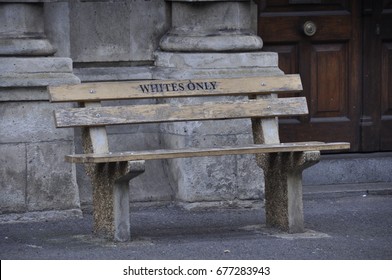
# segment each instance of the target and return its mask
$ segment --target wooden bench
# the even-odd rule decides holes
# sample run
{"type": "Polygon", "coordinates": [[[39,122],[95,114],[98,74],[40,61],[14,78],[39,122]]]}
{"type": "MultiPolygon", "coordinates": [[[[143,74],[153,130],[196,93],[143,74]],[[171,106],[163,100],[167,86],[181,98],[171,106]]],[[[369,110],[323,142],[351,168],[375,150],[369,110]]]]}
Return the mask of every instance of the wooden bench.
{"type": "Polygon", "coordinates": [[[246,154],[256,154],[256,161],[263,170],[265,178],[265,194],[266,224],[290,232],[304,232],[302,197],[302,170],[318,162],[321,150],[340,150],[349,149],[349,143],[330,143],[316,142],[280,143],[277,117],[289,117],[309,114],[305,97],[278,98],[276,94],[298,92],[303,90],[299,75],[281,75],[283,76],[190,80],[166,80],[88,83],[78,85],[49,87],[50,102],[78,102],[79,108],[60,109],[55,111],[55,120],[57,128],[83,127],[83,138],[84,154],[66,155],[66,161],[73,163],[84,163],[87,167],[87,172],[91,178],[93,187],[94,232],[119,241],[130,240],[129,197],[128,188],[130,180],[144,172],[144,161],[149,160],[246,154]],[[202,147],[192,147],[181,149],[164,149],[141,151],[110,152],[105,127],[109,125],[158,123],[169,122],[237,119],[240,118],[251,118],[254,142],[246,146],[202,147]],[[189,105],[174,103],[162,103],[146,105],[112,106],[102,106],[101,101],[111,100],[180,98],[198,98],[199,103],[189,105]],[[216,101],[207,98],[206,102],[199,101],[211,96],[246,96],[250,98],[233,98],[216,101]]]}

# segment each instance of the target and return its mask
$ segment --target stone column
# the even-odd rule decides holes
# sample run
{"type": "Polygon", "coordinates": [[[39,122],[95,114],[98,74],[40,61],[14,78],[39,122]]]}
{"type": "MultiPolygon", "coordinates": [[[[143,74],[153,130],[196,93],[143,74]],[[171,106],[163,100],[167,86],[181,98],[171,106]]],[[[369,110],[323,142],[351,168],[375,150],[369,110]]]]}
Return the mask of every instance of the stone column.
{"type": "MultiPolygon", "coordinates": [[[[160,50],[156,52],[156,70],[153,78],[189,79],[211,77],[238,77],[260,75],[276,75],[283,74],[278,67],[278,54],[262,52],[262,39],[255,35],[256,31],[252,27],[252,16],[257,6],[251,0],[226,1],[204,0],[172,0],[172,27],[160,41],[160,50]]],[[[198,158],[173,160],[168,162],[167,171],[175,182],[177,199],[191,207],[201,203],[221,204],[225,202],[236,204],[251,204],[260,200],[262,196],[263,180],[262,171],[257,166],[252,155],[246,156],[230,156],[210,158],[198,158]]],[[[214,146],[247,143],[252,143],[251,128],[250,120],[236,120],[228,122],[217,121],[167,124],[161,126],[163,144],[168,147],[175,148],[186,147],[190,145],[201,146],[214,146]]],[[[192,101],[182,99],[171,102],[182,102],[187,103],[192,101]]]]}
{"type": "Polygon", "coordinates": [[[251,21],[250,4],[249,0],[225,1],[195,0],[172,0],[172,29],[161,39],[160,46],[162,50],[172,52],[223,52],[227,51],[232,52],[237,52],[256,51],[262,49],[262,40],[251,31],[251,21]]]}
{"type": "Polygon", "coordinates": [[[71,165],[64,162],[64,155],[73,152],[73,131],[67,130],[55,129],[52,113],[54,106],[48,102],[48,96],[46,90],[47,85],[80,83],[79,79],[72,73],[72,59],[52,56],[56,51],[45,36],[44,15],[44,2],[52,1],[28,1],[1,1],[0,6],[0,154],[0,213],[19,213],[52,210],[58,213],[80,214],[79,196],[75,178],[75,170],[71,165]]]}

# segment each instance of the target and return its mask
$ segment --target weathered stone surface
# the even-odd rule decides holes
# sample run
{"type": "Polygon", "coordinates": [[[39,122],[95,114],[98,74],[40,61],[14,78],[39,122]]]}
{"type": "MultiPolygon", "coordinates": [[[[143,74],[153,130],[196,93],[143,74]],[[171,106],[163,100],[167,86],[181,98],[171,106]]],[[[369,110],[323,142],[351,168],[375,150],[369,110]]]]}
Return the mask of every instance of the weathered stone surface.
{"type": "Polygon", "coordinates": [[[55,142],[44,142],[27,144],[27,179],[28,183],[27,190],[27,207],[29,211],[80,208],[79,195],[77,189],[75,178],[75,171],[73,165],[69,164],[64,161],[64,156],[73,152],[73,141],[57,141],[55,142]]]}
{"type": "MultiPolygon", "coordinates": [[[[145,172],[139,176],[133,179],[130,183],[130,198],[132,202],[139,201],[137,202],[148,201],[170,201],[173,196],[172,190],[170,187],[170,183],[163,169],[163,161],[158,160],[156,161],[147,161],[145,164],[145,172]]],[[[154,125],[149,128],[146,126],[139,126],[140,130],[135,133],[125,133],[125,131],[121,134],[118,133],[110,134],[109,141],[111,145],[111,151],[122,151],[141,150],[156,149],[160,148],[160,140],[159,129],[157,125],[154,125]],[[148,132],[144,130],[154,129],[154,131],[148,132]]]]}
{"type": "Polygon", "coordinates": [[[236,157],[237,165],[236,177],[238,188],[237,199],[242,200],[262,200],[264,196],[264,186],[265,188],[264,179],[264,175],[263,170],[258,167],[255,160],[255,155],[245,155],[236,157]]]}
{"type": "Polygon", "coordinates": [[[76,68],[73,73],[78,77],[84,82],[103,81],[111,81],[116,80],[114,81],[131,80],[147,80],[152,79],[152,74],[153,70],[151,66],[140,66],[136,67],[98,67],[80,68],[76,68]]]}
{"type": "Polygon", "coordinates": [[[130,8],[130,4],[126,2],[120,2],[110,3],[100,2],[96,3],[90,2],[77,2],[70,3],[70,14],[72,19],[84,19],[82,20],[71,20],[71,57],[76,62],[107,61],[125,61],[129,60],[130,40],[130,8]],[[107,28],[109,25],[111,28],[107,28]]]}
{"type": "Polygon", "coordinates": [[[169,11],[167,5],[164,1],[145,1],[141,0],[133,1],[90,2],[79,2],[73,1],[70,4],[70,15],[71,19],[84,19],[82,20],[71,20],[71,56],[75,62],[132,61],[153,61],[153,52],[158,47],[159,39],[166,32],[169,23],[167,15],[169,11]]]}
{"type": "Polygon", "coordinates": [[[208,52],[239,51],[246,51],[261,50],[262,46],[262,42],[261,38],[252,35],[232,34],[209,35],[209,38],[202,34],[198,35],[180,35],[179,32],[171,31],[172,32],[167,34],[161,39],[160,46],[163,50],[171,52],[180,52],[193,51],[196,45],[200,51],[208,52]]]}
{"type": "Polygon", "coordinates": [[[366,154],[323,155],[319,164],[311,167],[304,172],[303,181],[304,185],[314,186],[317,185],[352,184],[379,182],[392,182],[392,158],[390,153],[366,154]]]}
{"type": "Polygon", "coordinates": [[[177,53],[156,51],[156,67],[153,72],[153,78],[158,79],[191,79],[211,77],[237,77],[263,75],[278,75],[283,73],[278,67],[278,57],[276,53],[264,52],[251,52],[229,53],[177,53]]]}
{"type": "Polygon", "coordinates": [[[38,87],[34,88],[0,88],[0,101],[4,102],[7,101],[30,101],[47,100],[48,96],[46,88],[42,87],[38,87]]]}
{"type": "Polygon", "coordinates": [[[195,158],[190,158],[179,160],[172,160],[170,168],[174,181],[177,182],[177,188],[176,197],[179,201],[186,202],[212,201],[227,200],[232,199],[236,189],[235,178],[235,156],[230,157],[219,157],[213,158],[209,157],[194,159],[195,158]]]}
{"type": "Polygon", "coordinates": [[[146,161],[145,171],[143,174],[137,177],[130,182],[130,202],[138,202],[169,203],[173,202],[174,194],[172,187],[172,182],[169,181],[167,175],[164,170],[163,165],[163,161],[146,161]]]}
{"type": "Polygon", "coordinates": [[[45,32],[46,35],[56,50],[54,56],[59,57],[71,57],[70,42],[70,24],[69,1],[50,1],[51,3],[45,3],[44,8],[45,32]]]}
{"type": "Polygon", "coordinates": [[[51,85],[80,83],[79,79],[72,72],[72,62],[71,58],[49,57],[56,51],[46,38],[44,16],[44,6],[41,2],[55,2],[49,1],[1,1],[6,3],[0,4],[0,17],[2,21],[0,28],[0,66],[0,121],[1,176],[4,180],[1,185],[0,197],[5,200],[1,204],[1,211],[18,212],[53,210],[75,209],[80,207],[78,191],[75,181],[75,172],[72,166],[64,162],[64,155],[73,152],[73,131],[54,129],[53,108],[71,105],[52,105],[47,102],[48,98],[46,86],[51,85]]]}
{"type": "Polygon", "coordinates": [[[55,50],[48,40],[46,40],[44,32],[43,6],[39,5],[33,5],[18,3],[8,3],[0,5],[0,18],[2,19],[2,23],[0,26],[0,32],[1,36],[0,41],[0,55],[26,55],[30,56],[41,55],[49,55],[54,54],[55,50]]]}
{"type": "Polygon", "coordinates": [[[174,52],[221,52],[228,51],[232,52],[261,50],[263,44],[262,39],[253,33],[250,9],[250,3],[242,1],[200,1],[189,3],[185,1],[181,2],[176,1],[172,3],[172,25],[171,29],[161,40],[160,47],[163,51],[174,52]]]}
{"type": "Polygon", "coordinates": [[[68,58],[41,57],[37,58],[6,57],[1,57],[0,60],[0,72],[3,76],[6,73],[18,73],[22,74],[33,73],[72,73],[72,60],[68,58]]]}
{"type": "Polygon", "coordinates": [[[277,53],[267,52],[257,52],[245,53],[243,52],[237,53],[181,53],[156,51],[156,58],[155,63],[156,67],[181,68],[215,69],[242,68],[260,67],[264,68],[271,67],[276,67],[278,63],[278,57],[277,53]]]}
{"type": "Polygon", "coordinates": [[[10,56],[24,55],[35,56],[46,55],[56,53],[54,48],[47,39],[11,39],[5,38],[7,39],[0,39],[0,54],[10,56]]]}
{"type": "Polygon", "coordinates": [[[2,19],[2,23],[0,27],[0,32],[4,37],[8,36],[10,37],[21,36],[21,37],[25,34],[34,34],[39,33],[43,34],[44,28],[43,21],[38,17],[42,16],[42,10],[40,6],[36,5],[26,5],[15,3],[8,3],[0,6],[0,15],[2,19]]]}
{"type": "Polygon", "coordinates": [[[0,126],[0,143],[13,143],[50,141],[59,140],[72,140],[73,136],[73,132],[72,129],[56,129],[54,125],[53,110],[64,106],[71,106],[68,104],[62,104],[54,105],[47,102],[0,102],[0,115],[1,119],[0,126]]]}
{"type": "Polygon", "coordinates": [[[75,218],[82,218],[83,214],[80,209],[71,209],[67,210],[57,210],[41,211],[37,211],[22,213],[12,213],[8,214],[0,215],[0,224],[13,223],[22,223],[41,222],[56,221],[64,219],[75,218]]]}
{"type": "Polygon", "coordinates": [[[249,1],[199,1],[192,3],[188,3],[188,1],[172,1],[172,27],[176,29],[179,28],[192,27],[192,31],[194,30],[199,31],[204,33],[210,30],[245,30],[250,29],[251,20],[249,16],[250,14],[250,8],[249,1]]]}
{"type": "Polygon", "coordinates": [[[161,125],[161,129],[168,133],[177,135],[190,136],[191,141],[195,141],[207,136],[214,136],[219,137],[219,135],[223,135],[228,138],[232,136],[236,136],[238,134],[248,134],[251,128],[249,119],[245,120],[238,119],[240,120],[229,120],[203,121],[187,122],[183,122],[164,124],[161,125]]]}
{"type": "Polygon", "coordinates": [[[257,67],[251,67],[247,68],[243,67],[236,68],[214,69],[215,68],[208,69],[188,68],[190,69],[184,68],[185,69],[177,68],[156,67],[153,72],[153,79],[189,79],[190,76],[194,79],[199,79],[207,77],[225,77],[229,78],[232,77],[255,76],[262,74],[263,75],[275,75],[278,73],[283,73],[276,67],[268,67],[264,69],[257,67]]]}
{"type": "Polygon", "coordinates": [[[163,1],[156,1],[132,0],[131,2],[130,21],[130,57],[134,60],[140,61],[147,60],[154,61],[154,52],[158,47],[160,39],[170,27],[170,6],[163,1]]]}
{"type": "Polygon", "coordinates": [[[261,171],[254,163],[248,161],[249,157],[245,160],[241,160],[240,156],[226,156],[213,158],[209,157],[194,159],[192,158],[179,161],[175,159],[171,167],[175,172],[171,175],[175,176],[178,183],[178,189],[176,197],[180,202],[199,202],[249,200],[259,200],[262,198],[263,182],[263,178],[261,175],[261,171]],[[248,172],[248,169],[256,167],[255,171],[259,171],[259,175],[252,172],[248,172]],[[240,176],[246,176],[241,179],[240,176]]]}
{"type": "Polygon", "coordinates": [[[0,87],[38,87],[50,85],[69,84],[76,84],[81,82],[72,72],[72,60],[68,58],[43,57],[31,58],[4,57],[0,59],[0,87]]]}
{"type": "MultiPolygon", "coordinates": [[[[253,156],[231,156],[179,159],[167,161],[167,172],[172,180],[177,183],[176,193],[176,197],[179,201],[186,202],[216,201],[229,200],[251,200],[260,199],[263,186],[263,179],[261,169],[256,166],[253,156]]],[[[195,134],[191,137],[172,134],[166,134],[161,138],[169,148],[179,148],[191,146],[204,146],[237,145],[239,141],[243,143],[243,136],[239,135],[207,135],[195,134]]]]}
{"type": "MultiPolygon", "coordinates": [[[[250,156],[228,156],[224,157],[181,159],[168,161],[167,172],[172,180],[178,184],[176,191],[178,200],[191,203],[203,201],[244,200],[262,199],[263,174],[253,161],[246,166],[247,160],[255,160],[250,156]]],[[[212,77],[236,77],[258,75],[274,75],[282,74],[277,65],[278,63],[276,54],[259,52],[260,53],[248,53],[244,52],[231,54],[227,53],[171,53],[157,52],[157,70],[154,74],[154,78],[164,78],[190,79],[212,77]]],[[[162,140],[164,147],[177,148],[195,146],[205,146],[236,145],[240,143],[252,143],[250,120],[187,122],[165,124],[161,124],[162,140]]],[[[175,99],[170,102],[179,103],[197,102],[197,100],[181,99],[175,99]]]]}
{"type": "Polygon", "coordinates": [[[24,144],[0,144],[0,195],[0,213],[15,212],[23,212],[26,208],[25,202],[26,198],[27,171],[26,168],[26,149],[24,144]]]}

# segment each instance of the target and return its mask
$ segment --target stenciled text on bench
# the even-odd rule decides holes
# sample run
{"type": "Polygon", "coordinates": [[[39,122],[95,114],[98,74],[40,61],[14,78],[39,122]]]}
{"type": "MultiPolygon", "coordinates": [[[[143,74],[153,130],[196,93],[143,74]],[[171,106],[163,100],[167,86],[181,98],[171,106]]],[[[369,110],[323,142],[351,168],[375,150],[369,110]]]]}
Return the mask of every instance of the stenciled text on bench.
{"type": "Polygon", "coordinates": [[[161,92],[182,91],[187,91],[185,90],[194,91],[200,91],[198,90],[206,91],[215,90],[217,87],[217,81],[195,82],[190,81],[187,83],[180,82],[178,83],[167,83],[145,84],[140,84],[139,86],[143,93],[156,92],[161,92]]]}

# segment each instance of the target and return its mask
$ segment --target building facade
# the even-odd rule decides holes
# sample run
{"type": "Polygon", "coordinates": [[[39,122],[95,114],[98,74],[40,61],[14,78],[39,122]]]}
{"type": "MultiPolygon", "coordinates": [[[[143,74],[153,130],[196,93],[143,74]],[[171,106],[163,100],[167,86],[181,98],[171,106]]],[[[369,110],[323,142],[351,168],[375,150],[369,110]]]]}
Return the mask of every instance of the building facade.
{"type": "MultiPolygon", "coordinates": [[[[364,48],[369,54],[383,54],[381,69],[383,81],[391,81],[390,38],[365,46],[360,43],[373,34],[359,27],[365,22],[380,28],[380,39],[389,36],[383,18],[379,24],[372,14],[377,10],[380,16],[391,8],[390,1],[382,1],[382,7],[370,7],[367,1],[325,1],[181,0],[54,0],[0,1],[0,213],[34,213],[48,210],[79,215],[81,207],[91,204],[91,187],[82,166],[74,166],[64,162],[64,155],[81,149],[78,137],[81,131],[54,128],[52,113],[53,105],[48,102],[46,86],[94,81],[111,81],[172,78],[235,77],[259,75],[281,75],[285,73],[301,73],[312,116],[306,119],[284,120],[282,134],[288,139],[344,140],[352,143],[354,154],[329,155],[318,165],[308,170],[304,179],[306,184],[392,182],[389,154],[383,153],[370,158],[356,152],[368,151],[377,152],[389,150],[388,129],[388,116],[369,111],[372,104],[388,113],[390,82],[382,83],[381,88],[367,89],[378,84],[374,75],[370,77],[373,60],[358,56],[364,48]],[[305,22],[317,31],[309,36],[304,33],[305,22]],[[382,96],[380,104],[375,104],[371,91],[382,96]],[[370,134],[377,130],[378,143],[370,134]]],[[[227,205],[252,206],[261,202],[263,197],[263,175],[251,155],[147,162],[145,173],[134,180],[130,187],[131,201],[135,203],[152,204],[175,202],[188,207],[227,205]]],[[[252,141],[249,122],[240,120],[222,126],[208,122],[195,124],[181,123],[156,125],[120,126],[109,131],[112,150],[157,148],[162,147],[183,147],[189,145],[217,145],[252,141]]]]}

